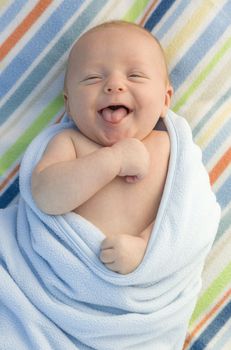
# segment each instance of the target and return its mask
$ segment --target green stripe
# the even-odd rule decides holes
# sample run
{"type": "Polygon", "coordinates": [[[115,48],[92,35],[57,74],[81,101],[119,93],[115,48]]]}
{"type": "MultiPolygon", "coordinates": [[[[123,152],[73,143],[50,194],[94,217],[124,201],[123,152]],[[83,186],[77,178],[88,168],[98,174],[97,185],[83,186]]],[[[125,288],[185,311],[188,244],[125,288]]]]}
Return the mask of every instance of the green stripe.
{"type": "Polygon", "coordinates": [[[6,152],[0,159],[0,175],[2,175],[21,155],[35,136],[44,129],[60,110],[63,106],[63,97],[61,93],[48,105],[33,123],[17,140],[6,152]]]}
{"type": "Polygon", "coordinates": [[[205,79],[208,75],[214,68],[226,52],[231,46],[231,38],[229,38],[220,50],[209,63],[204,69],[198,77],[191,85],[186,91],[177,103],[173,106],[173,110],[174,112],[178,112],[179,110],[185,103],[194,92],[205,79]]]}
{"type": "Polygon", "coordinates": [[[226,232],[231,225],[230,219],[231,217],[231,207],[227,212],[221,219],[220,223],[219,224],[218,231],[216,235],[216,241],[218,241],[222,235],[223,235],[225,231],[226,232]]]}
{"type": "Polygon", "coordinates": [[[140,16],[141,12],[143,12],[145,8],[149,2],[149,0],[145,0],[141,1],[142,0],[136,0],[132,6],[123,17],[123,21],[124,20],[131,22],[135,22],[136,19],[140,16]]]}
{"type": "Polygon", "coordinates": [[[231,263],[226,266],[226,267],[222,272],[214,281],[210,286],[203,294],[198,301],[194,312],[190,321],[190,327],[201,315],[201,314],[205,312],[219,295],[225,290],[230,283],[231,277],[231,263]]]}
{"type": "MultiPolygon", "coordinates": [[[[2,156],[0,159],[0,175],[4,174],[5,171],[12,166],[12,165],[23,153],[29,144],[37,134],[43,130],[49,123],[59,111],[63,106],[63,99],[60,94],[57,98],[52,101],[38,117],[34,122],[2,156]]],[[[142,13],[150,0],[144,0],[142,1],[136,0],[131,7],[126,13],[123,18],[124,19],[130,21],[135,21],[138,16],[142,13]]]]}

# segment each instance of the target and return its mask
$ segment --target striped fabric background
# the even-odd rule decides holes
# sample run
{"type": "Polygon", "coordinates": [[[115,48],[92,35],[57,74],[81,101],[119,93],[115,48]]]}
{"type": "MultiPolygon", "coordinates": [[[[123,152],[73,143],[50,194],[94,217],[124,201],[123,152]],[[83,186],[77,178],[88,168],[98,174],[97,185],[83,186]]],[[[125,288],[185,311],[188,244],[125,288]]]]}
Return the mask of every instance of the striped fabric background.
{"type": "Polygon", "coordinates": [[[231,350],[231,197],[231,141],[231,0],[123,0],[85,0],[72,1],[68,0],[0,0],[0,185],[0,207],[4,208],[18,199],[18,172],[22,156],[28,144],[44,127],[60,120],[64,111],[62,96],[62,87],[66,60],[70,47],[75,39],[90,26],[109,19],[123,19],[142,24],[159,38],[166,52],[171,78],[175,91],[174,100],[172,106],[173,110],[187,119],[192,127],[194,139],[202,149],[204,163],[210,175],[212,185],[222,209],[222,217],[215,244],[207,260],[203,275],[203,287],[194,313],[191,320],[184,349],[197,350],[204,349],[231,350]]]}

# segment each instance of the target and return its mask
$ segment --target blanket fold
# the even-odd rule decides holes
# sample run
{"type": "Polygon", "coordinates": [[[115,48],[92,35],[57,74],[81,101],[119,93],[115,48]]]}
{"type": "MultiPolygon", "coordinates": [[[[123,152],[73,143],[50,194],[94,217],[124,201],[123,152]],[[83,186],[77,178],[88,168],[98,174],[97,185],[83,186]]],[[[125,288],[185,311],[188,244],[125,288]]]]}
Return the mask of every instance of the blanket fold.
{"type": "Polygon", "coordinates": [[[108,270],[99,259],[100,245],[105,237],[104,233],[83,217],[74,213],[57,216],[43,214],[36,206],[31,195],[31,173],[51,138],[65,128],[74,127],[72,123],[67,121],[50,127],[37,137],[29,147],[23,159],[20,171],[20,199],[18,204],[0,211],[0,349],[33,350],[37,349],[56,350],[93,349],[106,350],[139,349],[178,350],[182,348],[189,319],[194,307],[201,283],[201,274],[205,259],[215,238],[220,216],[220,210],[210,186],[209,179],[201,159],[201,152],[198,146],[194,144],[190,128],[184,119],[169,111],[165,123],[171,142],[171,152],[168,173],[163,194],[153,229],[143,261],[135,271],[127,275],[121,275],[108,270]]]}

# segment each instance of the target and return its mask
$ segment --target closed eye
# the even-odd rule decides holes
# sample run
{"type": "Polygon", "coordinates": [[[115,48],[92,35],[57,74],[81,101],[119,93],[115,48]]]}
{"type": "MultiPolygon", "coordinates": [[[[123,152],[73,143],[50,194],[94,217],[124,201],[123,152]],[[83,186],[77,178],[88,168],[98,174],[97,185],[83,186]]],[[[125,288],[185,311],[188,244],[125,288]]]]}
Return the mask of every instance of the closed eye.
{"type": "Polygon", "coordinates": [[[137,74],[133,73],[135,74],[131,74],[128,76],[133,77],[142,77],[142,75],[141,74],[137,74]]]}
{"type": "Polygon", "coordinates": [[[84,79],[87,80],[98,79],[102,79],[101,78],[100,76],[91,76],[84,79]]]}
{"type": "Polygon", "coordinates": [[[138,78],[142,78],[147,79],[148,78],[145,74],[139,73],[131,73],[129,76],[129,78],[136,78],[134,79],[138,78]]]}
{"type": "Polygon", "coordinates": [[[88,84],[91,84],[96,83],[102,80],[102,76],[98,75],[90,75],[92,76],[88,76],[81,80],[81,82],[88,84]]]}

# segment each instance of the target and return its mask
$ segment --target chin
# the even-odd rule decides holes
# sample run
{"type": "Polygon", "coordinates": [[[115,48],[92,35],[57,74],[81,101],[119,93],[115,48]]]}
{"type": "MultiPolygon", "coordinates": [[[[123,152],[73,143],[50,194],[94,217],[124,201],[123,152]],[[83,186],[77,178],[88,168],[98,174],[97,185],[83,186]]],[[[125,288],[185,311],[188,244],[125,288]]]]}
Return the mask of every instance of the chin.
{"type": "Polygon", "coordinates": [[[118,137],[112,140],[108,141],[108,142],[107,146],[111,146],[120,141],[121,140],[128,138],[138,138],[134,135],[123,135],[125,136],[118,137]]]}
{"type": "Polygon", "coordinates": [[[110,147],[117,143],[120,139],[117,139],[113,140],[108,140],[102,143],[102,146],[106,147],[110,147]]]}
{"type": "Polygon", "coordinates": [[[104,135],[100,141],[101,145],[105,146],[109,146],[109,147],[113,145],[119,141],[123,139],[131,137],[136,137],[128,134],[120,134],[118,135],[104,135]]]}

